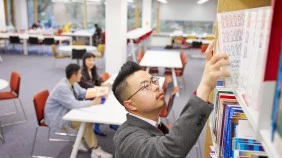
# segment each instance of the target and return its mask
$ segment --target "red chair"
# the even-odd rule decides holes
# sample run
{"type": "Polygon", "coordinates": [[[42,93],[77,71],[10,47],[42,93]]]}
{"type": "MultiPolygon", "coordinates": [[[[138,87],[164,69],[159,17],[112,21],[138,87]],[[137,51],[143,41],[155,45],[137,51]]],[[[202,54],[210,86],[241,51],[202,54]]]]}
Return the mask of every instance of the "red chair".
{"type": "MultiPolygon", "coordinates": [[[[33,99],[34,106],[36,114],[37,121],[38,125],[37,125],[34,139],[33,143],[32,152],[32,157],[44,157],[42,156],[37,156],[33,155],[35,143],[39,127],[44,127],[48,128],[48,140],[50,141],[54,141],[59,142],[57,141],[64,142],[68,142],[71,140],[61,139],[52,139],[50,136],[51,131],[49,127],[45,124],[44,119],[44,110],[47,99],[49,95],[49,91],[46,89],[36,94],[33,99]]],[[[55,131],[55,134],[60,135],[75,136],[77,135],[73,135],[66,133],[56,133],[55,131]]]]}
{"type": "MultiPolygon", "coordinates": [[[[179,91],[179,88],[177,87],[173,87],[173,89],[171,93],[170,94],[169,99],[166,104],[166,106],[165,104],[159,113],[159,116],[162,117],[166,118],[168,123],[167,115],[168,116],[172,108],[176,93],[180,92],[179,91]]],[[[175,117],[173,114],[173,118],[175,121],[175,117]]],[[[173,85],[173,83],[172,82],[168,83],[173,85]]],[[[168,127],[171,125],[167,124],[168,127]]]]}
{"type": "Polygon", "coordinates": [[[166,93],[167,87],[170,82],[172,82],[172,76],[169,75],[165,77],[165,80],[162,88],[164,92],[165,93],[166,93]]]}
{"type": "Polygon", "coordinates": [[[109,73],[105,72],[101,74],[100,77],[102,78],[103,82],[104,82],[110,78],[110,77],[109,73]]]}
{"type": "Polygon", "coordinates": [[[18,121],[2,125],[2,127],[13,125],[25,122],[27,119],[25,112],[23,108],[22,103],[19,97],[20,86],[20,82],[21,78],[19,73],[15,72],[13,72],[11,73],[10,84],[10,91],[0,92],[0,101],[3,100],[13,100],[15,108],[16,108],[16,112],[7,113],[0,116],[7,116],[17,114],[17,106],[15,100],[15,99],[19,100],[19,102],[21,106],[24,116],[24,119],[26,120],[18,121]]]}

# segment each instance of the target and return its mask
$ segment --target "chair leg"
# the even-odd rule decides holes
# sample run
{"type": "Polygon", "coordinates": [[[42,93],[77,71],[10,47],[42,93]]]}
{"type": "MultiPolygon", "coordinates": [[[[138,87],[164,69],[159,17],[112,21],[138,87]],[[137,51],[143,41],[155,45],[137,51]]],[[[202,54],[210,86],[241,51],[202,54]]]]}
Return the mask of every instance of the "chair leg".
{"type": "MultiPolygon", "coordinates": [[[[31,154],[32,158],[54,158],[52,157],[43,156],[33,155],[34,153],[34,148],[37,135],[38,131],[38,128],[41,126],[36,127],[36,129],[35,136],[33,142],[32,150],[31,154]]],[[[50,130],[50,128],[47,129],[50,130]]]]}
{"type": "Polygon", "coordinates": [[[0,126],[1,132],[0,139],[1,139],[4,144],[5,142],[4,134],[1,124],[2,126],[1,120],[0,121],[0,126]]]}
{"type": "MultiPolygon", "coordinates": [[[[48,137],[49,141],[60,142],[74,142],[70,140],[72,139],[68,140],[64,139],[59,139],[51,138],[50,134],[51,135],[50,133],[53,131],[49,128],[48,137]]],[[[62,131],[62,133],[54,131],[55,134],[58,135],[67,136],[71,136],[66,133],[63,133],[62,131]]],[[[77,135],[72,135],[75,136],[77,135]]]]}
{"type": "MultiPolygon", "coordinates": [[[[21,100],[18,98],[20,105],[24,115],[24,120],[18,121],[15,122],[2,125],[2,127],[3,127],[19,124],[27,121],[27,118],[24,110],[23,107],[21,100]]],[[[16,113],[13,114],[19,113],[18,112],[17,106],[15,100],[14,101],[13,99],[16,110],[16,113]]]]}

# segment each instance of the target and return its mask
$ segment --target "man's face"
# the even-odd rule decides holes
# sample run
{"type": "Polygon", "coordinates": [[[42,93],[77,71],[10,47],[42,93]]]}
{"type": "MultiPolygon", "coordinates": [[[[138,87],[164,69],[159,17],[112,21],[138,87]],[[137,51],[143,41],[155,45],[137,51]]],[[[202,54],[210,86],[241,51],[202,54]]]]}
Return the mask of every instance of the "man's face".
{"type": "Polygon", "coordinates": [[[80,82],[82,75],[81,69],[78,69],[80,70],[76,73],[78,74],[74,74],[76,81],[76,82],[80,82]]]}
{"type": "Polygon", "coordinates": [[[127,91],[128,91],[128,98],[131,97],[129,100],[131,105],[135,108],[131,109],[129,109],[141,114],[145,114],[158,111],[161,109],[164,104],[164,95],[163,90],[158,86],[160,85],[155,85],[159,82],[156,83],[152,82],[152,77],[149,73],[140,70],[134,73],[130,76],[127,79],[127,80],[129,87],[127,91]],[[132,94],[137,93],[134,95],[132,94]]]}

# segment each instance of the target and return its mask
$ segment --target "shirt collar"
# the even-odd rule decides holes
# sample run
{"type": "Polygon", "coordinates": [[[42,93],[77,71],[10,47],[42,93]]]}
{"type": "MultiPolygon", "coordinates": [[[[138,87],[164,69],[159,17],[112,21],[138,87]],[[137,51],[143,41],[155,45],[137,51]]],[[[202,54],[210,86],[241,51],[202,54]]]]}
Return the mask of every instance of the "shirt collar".
{"type": "Polygon", "coordinates": [[[128,114],[131,115],[140,119],[152,125],[153,126],[157,127],[161,122],[160,117],[159,117],[157,122],[143,117],[130,113],[128,114]]]}

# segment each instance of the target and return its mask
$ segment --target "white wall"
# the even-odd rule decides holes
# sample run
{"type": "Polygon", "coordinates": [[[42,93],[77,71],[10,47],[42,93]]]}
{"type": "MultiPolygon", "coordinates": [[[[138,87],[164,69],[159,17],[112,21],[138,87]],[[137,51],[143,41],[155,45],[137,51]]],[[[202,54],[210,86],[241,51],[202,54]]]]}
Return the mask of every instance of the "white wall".
{"type": "Polygon", "coordinates": [[[27,5],[26,0],[14,0],[14,6],[15,18],[16,28],[18,31],[22,29],[27,30],[28,28],[28,20],[27,5]]]}
{"type": "Polygon", "coordinates": [[[106,11],[105,28],[106,36],[105,61],[106,71],[110,74],[118,73],[121,67],[126,61],[127,43],[126,45],[127,39],[126,40],[127,24],[127,1],[125,0],[107,0],[106,11]]]}
{"type": "Polygon", "coordinates": [[[160,9],[160,19],[163,20],[175,20],[196,21],[215,21],[216,17],[217,7],[217,0],[210,0],[207,2],[203,4],[199,5],[197,3],[198,0],[168,0],[168,4],[161,4],[160,9]]]}
{"type": "Polygon", "coordinates": [[[5,14],[4,5],[4,1],[2,0],[0,0],[0,31],[5,31],[6,29],[5,14]]]}

